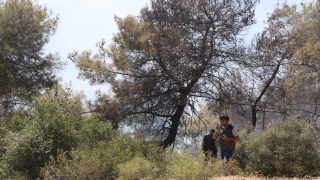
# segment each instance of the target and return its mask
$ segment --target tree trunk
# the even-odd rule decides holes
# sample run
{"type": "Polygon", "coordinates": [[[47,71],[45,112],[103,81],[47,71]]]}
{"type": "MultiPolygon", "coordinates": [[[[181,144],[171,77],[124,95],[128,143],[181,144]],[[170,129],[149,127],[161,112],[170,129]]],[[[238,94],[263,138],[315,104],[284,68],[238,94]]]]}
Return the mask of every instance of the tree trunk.
{"type": "Polygon", "coordinates": [[[252,123],[253,127],[256,127],[256,123],[257,119],[256,115],[257,113],[256,106],[252,106],[252,123]]]}
{"type": "Polygon", "coordinates": [[[175,113],[172,117],[171,120],[172,125],[171,126],[169,129],[169,133],[165,140],[164,140],[162,144],[164,149],[168,147],[169,146],[174,143],[177,133],[180,122],[180,119],[183,113],[184,109],[186,105],[178,105],[175,113]]]}
{"type": "Polygon", "coordinates": [[[279,69],[284,58],[286,54],[287,53],[283,54],[281,60],[279,60],[274,71],[272,75],[268,80],[261,92],[259,96],[257,98],[252,106],[252,123],[253,127],[256,127],[256,123],[257,119],[256,117],[257,109],[256,111],[257,106],[260,101],[262,97],[268,89],[270,86],[270,85],[275,78],[277,74],[279,71],[279,69]]]}

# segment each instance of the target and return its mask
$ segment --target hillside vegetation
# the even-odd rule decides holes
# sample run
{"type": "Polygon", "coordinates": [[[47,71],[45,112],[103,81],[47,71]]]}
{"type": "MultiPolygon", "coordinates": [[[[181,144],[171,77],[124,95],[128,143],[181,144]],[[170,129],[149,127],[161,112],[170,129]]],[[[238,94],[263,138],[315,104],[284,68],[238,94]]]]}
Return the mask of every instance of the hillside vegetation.
{"type": "Polygon", "coordinates": [[[183,151],[179,152],[161,148],[158,144],[158,138],[148,138],[144,135],[139,133],[126,133],[115,130],[108,124],[100,121],[96,115],[92,115],[86,118],[70,114],[64,114],[56,108],[56,104],[36,100],[33,108],[27,111],[22,110],[3,122],[1,128],[1,154],[0,175],[1,179],[33,179],[37,178],[50,179],[115,179],[132,180],[140,178],[147,179],[208,179],[216,177],[235,175],[248,176],[284,177],[315,177],[320,175],[320,164],[319,137],[314,128],[304,121],[300,121],[293,117],[285,121],[277,121],[269,128],[263,132],[241,133],[242,140],[237,146],[233,159],[225,165],[219,158],[205,163],[203,155],[199,150],[198,158],[183,151]]]}

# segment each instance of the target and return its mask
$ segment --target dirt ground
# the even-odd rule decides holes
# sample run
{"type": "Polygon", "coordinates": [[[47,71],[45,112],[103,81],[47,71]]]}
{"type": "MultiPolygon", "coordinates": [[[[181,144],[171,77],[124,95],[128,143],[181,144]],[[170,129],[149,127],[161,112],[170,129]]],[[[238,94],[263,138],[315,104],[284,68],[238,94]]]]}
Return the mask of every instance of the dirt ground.
{"type": "Polygon", "coordinates": [[[212,180],[320,180],[320,176],[319,178],[287,178],[283,177],[273,178],[266,178],[252,177],[248,177],[232,176],[227,176],[223,177],[216,177],[209,179],[212,180]]]}

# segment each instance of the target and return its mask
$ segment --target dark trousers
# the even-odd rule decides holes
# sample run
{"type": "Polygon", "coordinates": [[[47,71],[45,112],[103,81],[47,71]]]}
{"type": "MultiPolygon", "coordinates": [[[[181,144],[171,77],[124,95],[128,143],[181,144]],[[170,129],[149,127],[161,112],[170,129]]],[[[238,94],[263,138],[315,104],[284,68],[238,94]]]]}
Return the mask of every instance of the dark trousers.
{"type": "Polygon", "coordinates": [[[221,159],[226,159],[224,160],[229,161],[230,157],[233,155],[234,149],[221,149],[221,159]]]}
{"type": "Polygon", "coordinates": [[[210,159],[217,158],[217,152],[215,151],[207,150],[209,151],[205,151],[205,161],[208,161],[210,159]]]}

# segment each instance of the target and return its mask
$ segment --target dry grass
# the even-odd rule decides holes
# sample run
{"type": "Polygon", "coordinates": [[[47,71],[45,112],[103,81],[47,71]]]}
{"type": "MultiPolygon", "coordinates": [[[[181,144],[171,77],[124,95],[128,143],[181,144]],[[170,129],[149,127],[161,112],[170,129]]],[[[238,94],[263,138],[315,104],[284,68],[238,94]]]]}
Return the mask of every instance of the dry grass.
{"type": "Polygon", "coordinates": [[[209,179],[212,180],[303,180],[301,179],[306,180],[320,180],[320,178],[286,178],[282,177],[274,178],[265,178],[253,177],[249,177],[233,176],[227,176],[223,177],[216,177],[209,179]]]}

